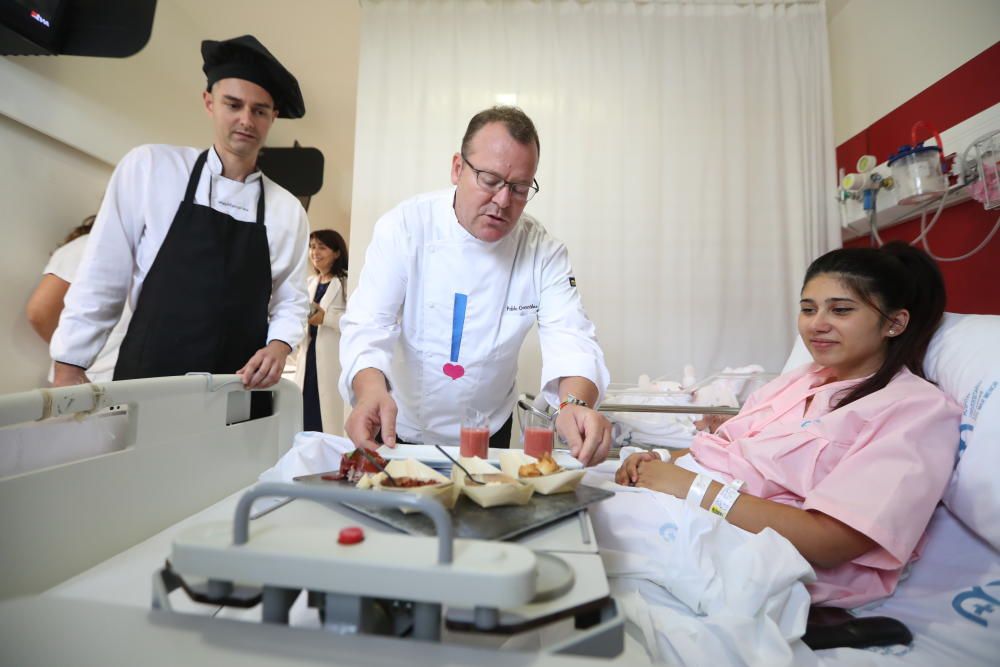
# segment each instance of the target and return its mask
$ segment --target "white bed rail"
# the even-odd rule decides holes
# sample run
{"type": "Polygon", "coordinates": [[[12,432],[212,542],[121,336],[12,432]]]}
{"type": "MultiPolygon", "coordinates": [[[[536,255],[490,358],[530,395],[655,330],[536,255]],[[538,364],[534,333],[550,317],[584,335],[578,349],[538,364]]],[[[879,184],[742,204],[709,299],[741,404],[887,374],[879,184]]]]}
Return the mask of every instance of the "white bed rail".
{"type": "Polygon", "coordinates": [[[31,428],[44,428],[44,419],[75,414],[84,415],[113,406],[128,405],[127,441],[121,450],[0,479],[0,598],[37,593],[75,575],[250,484],[288,450],[302,423],[302,401],[299,387],[286,379],[270,389],[275,399],[272,416],[227,425],[231,404],[245,403],[245,393],[237,375],[194,375],[81,385],[0,396],[0,428],[26,422],[41,422],[31,428]]]}

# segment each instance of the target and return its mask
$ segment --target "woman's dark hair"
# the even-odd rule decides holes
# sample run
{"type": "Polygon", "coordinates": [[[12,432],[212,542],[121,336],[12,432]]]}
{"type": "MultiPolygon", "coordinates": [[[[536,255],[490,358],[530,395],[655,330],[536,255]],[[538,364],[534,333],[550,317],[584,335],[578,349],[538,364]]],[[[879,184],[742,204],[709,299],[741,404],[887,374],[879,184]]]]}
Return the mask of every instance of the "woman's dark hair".
{"type": "Polygon", "coordinates": [[[902,309],[909,311],[909,323],[899,335],[888,339],[888,347],[883,364],[873,375],[853,387],[843,398],[837,399],[836,407],[844,406],[885,387],[904,365],[918,377],[924,377],[923,362],[930,341],[939,324],[945,309],[946,297],[944,282],[937,264],[924,251],[899,241],[893,241],[880,248],[845,248],[832,251],[816,259],[806,271],[803,287],[814,277],[825,274],[834,276],[849,288],[863,301],[877,310],[884,318],[891,320],[889,314],[902,309]]]}
{"type": "Polygon", "coordinates": [[[321,229],[311,232],[309,239],[311,240],[315,239],[334,251],[339,251],[339,257],[335,260],[331,270],[331,274],[336,277],[343,278],[347,277],[348,263],[348,252],[347,245],[341,234],[334,230],[330,229],[321,229]]]}
{"type": "Polygon", "coordinates": [[[78,238],[91,232],[94,223],[96,219],[96,215],[90,215],[82,221],[80,225],[71,230],[61,245],[65,245],[78,238]]]}

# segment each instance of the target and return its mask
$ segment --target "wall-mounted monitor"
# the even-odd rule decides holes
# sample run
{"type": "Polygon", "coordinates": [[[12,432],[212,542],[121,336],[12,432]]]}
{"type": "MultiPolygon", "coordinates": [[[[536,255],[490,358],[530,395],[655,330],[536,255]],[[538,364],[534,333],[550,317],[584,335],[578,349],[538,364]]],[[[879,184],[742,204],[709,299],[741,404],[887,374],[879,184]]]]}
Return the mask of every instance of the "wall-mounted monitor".
{"type": "Polygon", "coordinates": [[[0,24],[13,33],[12,40],[18,38],[24,41],[26,48],[37,47],[39,53],[50,54],[58,53],[64,28],[67,0],[0,0],[0,24]]]}
{"type": "Polygon", "coordinates": [[[318,192],[322,188],[324,172],[324,156],[319,149],[311,147],[301,147],[296,140],[293,147],[264,147],[258,158],[258,165],[263,173],[297,197],[310,197],[318,192]]]}
{"type": "Polygon", "coordinates": [[[97,57],[125,57],[133,55],[143,48],[151,36],[156,0],[0,0],[0,55],[77,55],[97,57]]]}

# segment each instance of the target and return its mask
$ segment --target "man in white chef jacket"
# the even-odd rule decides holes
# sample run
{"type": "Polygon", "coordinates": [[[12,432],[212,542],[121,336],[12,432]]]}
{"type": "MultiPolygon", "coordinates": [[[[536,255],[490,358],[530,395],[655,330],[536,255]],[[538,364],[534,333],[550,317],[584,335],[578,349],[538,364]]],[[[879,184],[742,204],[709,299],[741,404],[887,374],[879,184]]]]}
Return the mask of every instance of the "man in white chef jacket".
{"type": "Polygon", "coordinates": [[[464,410],[471,407],[488,417],[492,446],[508,447],[515,393],[518,352],[531,325],[538,322],[543,361],[542,392],[551,405],[560,407],[555,428],[581,462],[594,465],[605,458],[611,443],[611,424],[594,410],[610,379],[593,325],[584,312],[565,246],[522,210],[539,188],[535,176],[541,147],[532,120],[516,107],[493,107],[474,116],[452,161],[451,178],[455,188],[416,196],[398,205],[376,223],[358,286],[341,321],[341,393],[354,407],[346,423],[346,433],[357,446],[377,447],[377,441],[457,444],[464,410]]]}
{"type": "Polygon", "coordinates": [[[129,152],[117,166],[108,187],[77,276],[66,297],[66,305],[50,346],[57,386],[87,382],[84,370],[90,366],[129,299],[134,312],[119,353],[114,380],[175,375],[191,372],[240,373],[247,388],[265,388],[279,381],[288,354],[301,338],[309,306],[305,285],[308,221],[300,201],[257,169],[257,158],[276,116],[299,118],[306,112],[297,81],[255,37],[247,35],[223,41],[203,41],[201,48],[207,82],[202,103],[213,124],[214,144],[207,149],[145,144],[129,152]]]}

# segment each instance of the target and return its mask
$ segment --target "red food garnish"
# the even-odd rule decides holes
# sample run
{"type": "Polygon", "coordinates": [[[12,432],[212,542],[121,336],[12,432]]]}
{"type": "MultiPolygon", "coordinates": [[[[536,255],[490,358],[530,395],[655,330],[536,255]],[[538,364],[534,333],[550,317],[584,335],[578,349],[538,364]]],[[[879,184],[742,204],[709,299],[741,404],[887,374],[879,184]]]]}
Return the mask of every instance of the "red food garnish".
{"type": "MultiPolygon", "coordinates": [[[[355,450],[349,454],[342,456],[341,460],[340,471],[341,479],[345,478],[352,482],[356,482],[366,473],[376,473],[380,470],[370,461],[357,450],[355,450]]],[[[368,454],[383,467],[386,465],[386,460],[374,451],[369,451],[368,454]]]]}

